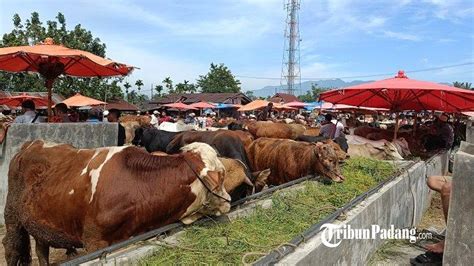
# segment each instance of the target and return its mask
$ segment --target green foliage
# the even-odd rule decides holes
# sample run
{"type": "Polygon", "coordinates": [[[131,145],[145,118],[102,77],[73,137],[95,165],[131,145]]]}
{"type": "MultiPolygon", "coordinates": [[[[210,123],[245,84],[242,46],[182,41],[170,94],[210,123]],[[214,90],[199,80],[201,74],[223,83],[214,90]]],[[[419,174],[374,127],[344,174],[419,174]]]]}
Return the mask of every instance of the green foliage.
{"type": "Polygon", "coordinates": [[[173,88],[173,83],[170,77],[167,77],[161,82],[165,84],[166,89],[167,89],[169,94],[175,93],[174,89],[173,88]]]}
{"type": "Polygon", "coordinates": [[[188,80],[184,80],[183,83],[180,83],[176,84],[175,89],[175,93],[195,93],[197,90],[196,86],[194,84],[190,84],[188,80]]]}
{"type": "MultiPolygon", "coordinates": [[[[30,18],[23,23],[21,18],[17,13],[12,18],[14,29],[9,33],[5,33],[0,43],[0,47],[27,45],[33,45],[42,41],[47,37],[51,37],[58,44],[62,44],[70,48],[78,49],[87,51],[102,57],[105,57],[106,46],[100,39],[93,36],[91,32],[85,29],[79,24],[69,31],[66,26],[66,20],[63,14],[59,13],[54,20],[48,20],[45,25],[41,22],[38,12],[33,12],[30,18]]],[[[84,95],[102,100],[114,98],[123,98],[123,93],[119,84],[124,78],[76,78],[64,76],[57,78],[52,90],[68,98],[78,92],[84,95]]],[[[16,73],[6,73],[2,72],[0,75],[0,90],[17,91],[46,91],[43,80],[38,74],[16,73]]]]}
{"type": "Polygon", "coordinates": [[[146,95],[142,94],[138,92],[138,93],[134,90],[135,91],[131,91],[128,95],[128,97],[127,101],[140,107],[138,108],[140,109],[144,109],[145,105],[146,102],[149,101],[149,97],[146,95]]]}
{"type": "Polygon", "coordinates": [[[236,79],[229,69],[223,64],[218,65],[211,63],[209,72],[205,76],[200,75],[197,81],[197,86],[205,93],[223,93],[240,92],[240,81],[236,79]]]}
{"type": "Polygon", "coordinates": [[[142,79],[141,81],[140,79],[136,81],[135,84],[136,85],[139,92],[140,92],[142,86],[144,85],[142,79]]]}
{"type": "Polygon", "coordinates": [[[362,158],[352,158],[344,165],[343,170],[346,180],[342,183],[337,183],[330,185],[324,185],[316,182],[308,181],[303,184],[303,189],[288,191],[277,192],[272,195],[272,208],[266,209],[257,207],[254,213],[246,217],[238,218],[227,223],[220,223],[212,222],[200,225],[192,225],[185,230],[184,235],[180,237],[178,245],[168,244],[160,244],[161,249],[153,256],[141,261],[141,265],[193,265],[197,262],[213,265],[231,265],[242,264],[242,257],[250,252],[254,252],[258,254],[247,257],[246,262],[251,263],[278,246],[289,241],[319,221],[357,196],[375,186],[379,181],[387,178],[394,173],[394,168],[390,163],[362,158]]]}
{"type": "Polygon", "coordinates": [[[474,87],[472,87],[472,83],[466,82],[461,82],[455,81],[453,84],[454,87],[470,90],[474,90],[474,87]]]}
{"type": "Polygon", "coordinates": [[[258,97],[254,96],[254,92],[250,90],[248,91],[247,92],[246,90],[245,95],[252,100],[256,100],[257,98],[258,97]]]}
{"type": "Polygon", "coordinates": [[[298,98],[300,101],[307,102],[313,102],[318,100],[319,96],[320,93],[325,91],[327,89],[318,87],[317,84],[311,84],[311,91],[307,91],[307,93],[303,95],[298,96],[298,98]]]}

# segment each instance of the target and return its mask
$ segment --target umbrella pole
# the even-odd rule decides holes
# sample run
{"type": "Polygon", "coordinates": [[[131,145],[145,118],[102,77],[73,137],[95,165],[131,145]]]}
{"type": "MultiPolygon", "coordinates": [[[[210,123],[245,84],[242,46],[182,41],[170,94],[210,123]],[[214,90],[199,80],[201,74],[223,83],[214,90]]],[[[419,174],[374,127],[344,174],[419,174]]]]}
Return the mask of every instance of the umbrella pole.
{"type": "Polygon", "coordinates": [[[394,137],[393,140],[397,139],[397,134],[399,127],[399,122],[398,124],[399,118],[399,112],[396,112],[395,127],[394,133],[394,137]]]}
{"type": "Polygon", "coordinates": [[[414,117],[413,132],[413,136],[417,135],[416,134],[417,128],[418,126],[417,121],[418,123],[417,117],[418,119],[418,114],[416,111],[414,117]]]}
{"type": "Polygon", "coordinates": [[[53,116],[52,111],[52,89],[54,81],[54,79],[46,79],[45,84],[46,89],[47,87],[48,93],[48,122],[51,122],[52,116],[53,116]]]}

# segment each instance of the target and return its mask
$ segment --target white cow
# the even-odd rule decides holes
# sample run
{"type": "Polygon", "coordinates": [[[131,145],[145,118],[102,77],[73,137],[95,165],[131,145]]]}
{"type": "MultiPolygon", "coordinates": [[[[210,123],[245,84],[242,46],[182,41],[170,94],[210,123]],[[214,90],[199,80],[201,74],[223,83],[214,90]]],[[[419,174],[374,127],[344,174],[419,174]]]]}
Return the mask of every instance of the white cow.
{"type": "Polygon", "coordinates": [[[403,160],[403,158],[400,154],[395,144],[385,140],[374,141],[359,136],[351,135],[347,135],[346,138],[349,146],[348,153],[351,157],[354,156],[359,156],[382,160],[403,160]]]}
{"type": "MultiPolygon", "coordinates": [[[[368,143],[376,147],[381,147],[387,143],[391,143],[390,142],[384,139],[380,140],[371,140],[360,136],[354,135],[348,135],[346,137],[348,144],[363,144],[368,143]]],[[[412,155],[409,149],[408,142],[403,138],[399,138],[391,142],[395,147],[400,155],[404,157],[412,155]]]]}

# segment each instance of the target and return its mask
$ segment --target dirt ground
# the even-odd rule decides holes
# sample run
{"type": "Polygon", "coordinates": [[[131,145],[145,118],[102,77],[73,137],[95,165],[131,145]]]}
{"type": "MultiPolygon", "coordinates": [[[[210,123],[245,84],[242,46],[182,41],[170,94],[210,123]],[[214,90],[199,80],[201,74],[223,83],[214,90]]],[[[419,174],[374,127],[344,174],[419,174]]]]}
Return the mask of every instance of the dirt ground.
{"type": "MultiPolygon", "coordinates": [[[[67,260],[66,251],[65,249],[55,249],[51,248],[50,251],[50,263],[53,265],[67,260]]],[[[36,256],[35,249],[35,242],[33,238],[32,239],[31,237],[30,242],[32,246],[32,254],[33,264],[31,265],[39,265],[38,260],[36,256]]],[[[0,265],[6,265],[5,257],[5,253],[4,246],[0,244],[0,265]]],[[[0,226],[0,239],[1,241],[4,237],[6,232],[6,230],[4,226],[0,226]]],[[[79,254],[81,254],[80,250],[79,249],[79,254]]]]}
{"type": "MultiPolygon", "coordinates": [[[[414,244],[410,244],[407,240],[389,240],[379,248],[369,261],[368,265],[410,265],[409,260],[427,251],[423,247],[428,244],[436,243],[438,241],[432,240],[426,240],[418,241],[414,244]]],[[[421,222],[417,226],[418,230],[426,229],[440,233],[444,230],[446,226],[441,205],[441,199],[439,193],[434,193],[433,196],[430,207],[424,215],[421,222]]]]}

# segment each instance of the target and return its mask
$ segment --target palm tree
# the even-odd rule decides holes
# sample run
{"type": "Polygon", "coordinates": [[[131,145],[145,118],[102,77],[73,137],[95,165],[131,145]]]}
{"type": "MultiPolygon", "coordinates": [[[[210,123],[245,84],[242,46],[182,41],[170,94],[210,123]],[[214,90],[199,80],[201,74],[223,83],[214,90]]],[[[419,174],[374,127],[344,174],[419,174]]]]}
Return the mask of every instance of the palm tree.
{"type": "Polygon", "coordinates": [[[129,89],[132,87],[129,82],[125,82],[123,86],[125,87],[125,91],[127,96],[127,100],[128,102],[128,97],[129,89]]]}
{"type": "Polygon", "coordinates": [[[167,77],[161,82],[165,84],[165,86],[170,94],[173,93],[174,93],[172,81],[170,77],[167,77]]]}
{"type": "Polygon", "coordinates": [[[140,93],[141,87],[142,86],[144,85],[142,80],[138,79],[140,80],[137,80],[135,84],[137,87],[139,93],[140,93]]]}
{"type": "Polygon", "coordinates": [[[157,93],[157,97],[161,97],[161,94],[163,90],[163,86],[161,85],[156,85],[155,88],[154,88],[157,93]]]}
{"type": "Polygon", "coordinates": [[[454,87],[465,89],[471,90],[474,89],[472,86],[472,83],[466,82],[461,82],[455,81],[453,84],[454,87]]]}

